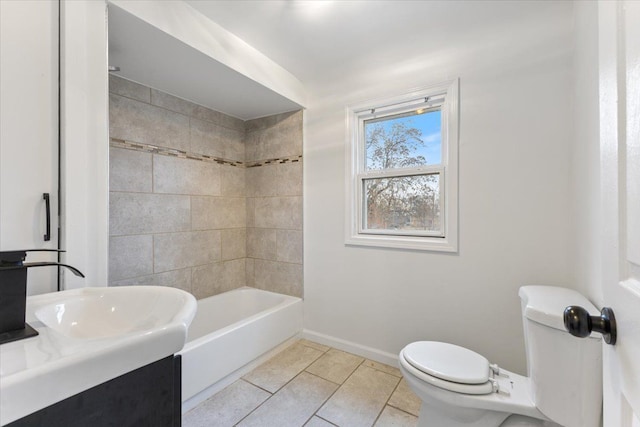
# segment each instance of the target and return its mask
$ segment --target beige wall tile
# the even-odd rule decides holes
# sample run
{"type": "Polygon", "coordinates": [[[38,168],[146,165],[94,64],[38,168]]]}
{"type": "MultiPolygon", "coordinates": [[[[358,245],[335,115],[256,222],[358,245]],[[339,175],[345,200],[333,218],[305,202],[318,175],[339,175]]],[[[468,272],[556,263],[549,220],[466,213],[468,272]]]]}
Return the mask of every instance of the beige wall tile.
{"type": "Polygon", "coordinates": [[[200,161],[160,155],[153,155],[153,187],[155,193],[185,194],[194,195],[220,195],[220,166],[216,163],[200,161]]]}
{"type": "Polygon", "coordinates": [[[294,195],[303,196],[303,164],[300,160],[296,162],[291,162],[276,164],[278,181],[280,187],[278,195],[294,195]]]}
{"type": "Polygon", "coordinates": [[[380,416],[376,422],[374,426],[381,427],[417,427],[418,418],[417,417],[389,406],[386,406],[380,416]]]}
{"type": "Polygon", "coordinates": [[[302,154],[302,111],[288,113],[263,119],[262,122],[247,122],[246,126],[247,132],[245,136],[246,152],[246,157],[247,161],[253,161],[285,157],[302,154]]]}
{"type": "Polygon", "coordinates": [[[155,274],[154,275],[154,284],[158,286],[165,286],[172,287],[191,292],[191,287],[192,277],[190,268],[186,268],[184,269],[176,270],[155,274]]]}
{"type": "Polygon", "coordinates": [[[245,129],[244,121],[242,120],[214,110],[209,109],[205,107],[200,107],[194,111],[194,117],[198,119],[203,120],[209,121],[222,126],[239,131],[244,133],[245,129]]]}
{"type": "Polygon", "coordinates": [[[335,390],[338,385],[306,373],[302,373],[295,378],[237,425],[242,427],[255,426],[264,427],[299,426],[303,425],[335,390]]]}
{"type": "Polygon", "coordinates": [[[270,260],[276,260],[276,229],[247,228],[247,256],[253,258],[258,258],[270,260]]]}
{"type": "Polygon", "coordinates": [[[233,426],[256,408],[272,395],[242,380],[238,380],[213,396],[184,415],[182,422],[185,427],[233,426]]]}
{"type": "Polygon", "coordinates": [[[255,227],[255,198],[251,198],[250,197],[246,198],[246,227],[255,227]]]}
{"type": "Polygon", "coordinates": [[[274,228],[302,230],[302,197],[297,196],[293,197],[261,197],[255,199],[255,226],[259,228],[274,228]]]}
{"type": "Polygon", "coordinates": [[[208,121],[219,125],[224,126],[244,132],[244,122],[239,119],[194,103],[151,88],[151,104],[159,106],[195,118],[208,121]]]}
{"type": "Polygon", "coordinates": [[[298,297],[303,297],[302,274],[302,265],[298,264],[285,263],[258,259],[254,259],[254,287],[270,291],[298,297]]]}
{"type": "Polygon", "coordinates": [[[258,197],[273,196],[276,191],[274,188],[277,184],[276,175],[276,165],[263,165],[265,166],[251,167],[247,168],[246,171],[247,196],[252,197],[258,197]]]}
{"type": "Polygon", "coordinates": [[[255,285],[255,260],[250,258],[246,258],[245,260],[246,264],[245,266],[246,282],[246,286],[249,286],[254,287],[255,285]]]}
{"type": "Polygon", "coordinates": [[[273,126],[284,119],[296,113],[295,111],[293,112],[288,112],[259,118],[246,121],[245,124],[245,130],[248,132],[252,132],[265,129],[273,126]]]}
{"type": "Polygon", "coordinates": [[[114,94],[119,95],[148,103],[150,102],[150,88],[145,86],[112,74],[109,74],[109,92],[114,94]]]}
{"type": "Polygon", "coordinates": [[[259,132],[251,131],[253,132],[245,132],[244,143],[245,141],[245,161],[250,162],[252,161],[263,160],[258,158],[258,147],[260,143],[260,139],[262,134],[259,132]]]}
{"type": "Polygon", "coordinates": [[[191,150],[195,153],[237,161],[244,161],[245,157],[244,136],[243,132],[235,129],[231,129],[217,124],[202,120],[191,118],[190,123],[190,132],[191,150]]]}
{"type": "Polygon", "coordinates": [[[203,265],[219,261],[221,257],[221,246],[220,232],[216,230],[210,230],[208,231],[202,231],[159,234],[154,237],[154,271],[156,273],[188,267],[203,265]]]}
{"type": "Polygon", "coordinates": [[[246,195],[246,173],[244,168],[239,166],[222,165],[220,166],[221,186],[221,195],[226,196],[237,196],[241,197],[246,195]]]}
{"type": "Polygon", "coordinates": [[[388,404],[418,417],[421,405],[421,401],[409,387],[406,381],[403,378],[389,400],[388,404]]]}
{"type": "Polygon", "coordinates": [[[112,94],[110,96],[109,129],[110,137],[113,138],[189,151],[189,117],[131,99],[112,94]]]}
{"type": "Polygon", "coordinates": [[[169,94],[152,88],[150,94],[150,104],[188,116],[194,116],[196,110],[199,106],[196,104],[178,97],[169,94]]]}
{"type": "MultiPolygon", "coordinates": [[[[190,121],[190,142],[192,152],[221,158],[225,158],[224,152],[222,133],[224,129],[222,126],[206,121],[192,118],[190,121]]],[[[235,160],[242,160],[240,159],[232,159],[235,160]]]]}
{"type": "Polygon", "coordinates": [[[288,162],[286,163],[278,163],[246,168],[247,191],[247,195],[251,197],[282,196],[302,196],[302,162],[288,162]]]}
{"type": "Polygon", "coordinates": [[[109,147],[109,191],[138,192],[152,192],[152,155],[148,153],[112,147],[109,147]]]}
{"type": "Polygon", "coordinates": [[[109,237],[109,281],[112,282],[127,278],[146,275],[153,273],[153,243],[151,235],[134,235],[130,236],[109,237]]]}
{"type": "Polygon", "coordinates": [[[361,365],[339,389],[323,406],[318,412],[317,415],[335,424],[353,427],[368,427],[372,425],[384,407],[386,402],[399,382],[399,378],[361,365]]]}
{"type": "Polygon", "coordinates": [[[192,290],[195,297],[199,299],[229,291],[246,285],[245,274],[245,259],[234,260],[193,267],[192,272],[192,290]]]}
{"type": "Polygon", "coordinates": [[[175,270],[156,274],[117,281],[110,284],[113,286],[137,286],[142,285],[165,286],[172,287],[190,292],[191,292],[191,268],[187,268],[185,269],[175,270]]]}
{"type": "Polygon", "coordinates": [[[355,370],[364,360],[364,358],[345,352],[335,349],[330,349],[305,370],[308,372],[337,384],[342,384],[355,370]]]}
{"type": "Polygon", "coordinates": [[[156,285],[154,281],[155,279],[155,275],[147,275],[143,276],[140,276],[128,279],[119,280],[115,281],[109,281],[109,286],[139,286],[156,285]]]}
{"type": "Polygon", "coordinates": [[[210,264],[194,267],[192,269],[192,294],[198,299],[204,298],[224,292],[231,289],[225,288],[222,278],[223,267],[221,262],[218,263],[210,264]]]}
{"type": "Polygon", "coordinates": [[[189,196],[137,193],[126,193],[110,192],[109,225],[110,235],[125,235],[185,231],[189,229],[191,224],[191,213],[189,196]]]}
{"type": "Polygon", "coordinates": [[[223,262],[223,271],[222,273],[223,281],[229,289],[236,289],[241,287],[246,286],[246,259],[242,258],[223,262]]]}
{"type": "Polygon", "coordinates": [[[246,202],[245,198],[239,197],[197,197],[193,196],[191,200],[192,216],[192,226],[194,230],[209,229],[238,228],[244,228],[246,223],[246,202]]]}
{"type": "Polygon", "coordinates": [[[302,231],[296,230],[277,230],[276,237],[276,252],[277,254],[276,259],[279,261],[302,264],[303,256],[303,235],[302,231]]]}
{"type": "Polygon", "coordinates": [[[241,258],[246,258],[246,251],[247,241],[245,228],[239,228],[237,229],[225,229],[221,230],[222,248],[222,260],[229,260],[241,258]]]}
{"type": "Polygon", "coordinates": [[[243,377],[247,381],[267,391],[274,393],[296,376],[323,354],[321,351],[296,343],[288,347],[278,354],[243,377]]]}
{"type": "Polygon", "coordinates": [[[245,161],[244,132],[224,127],[221,130],[221,137],[223,145],[223,158],[239,161],[245,161]]]}

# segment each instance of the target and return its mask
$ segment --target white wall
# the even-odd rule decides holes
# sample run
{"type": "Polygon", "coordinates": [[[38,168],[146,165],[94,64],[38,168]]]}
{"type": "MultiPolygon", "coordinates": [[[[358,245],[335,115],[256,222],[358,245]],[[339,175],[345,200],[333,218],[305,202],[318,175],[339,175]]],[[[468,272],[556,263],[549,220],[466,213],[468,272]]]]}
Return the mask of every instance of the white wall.
{"type": "Polygon", "coordinates": [[[76,288],[86,286],[106,286],[108,267],[108,91],[107,56],[106,7],[105,1],[80,1],[64,0],[61,5],[61,116],[62,130],[61,153],[62,185],[62,247],[68,250],[62,260],[81,270],[85,275],[84,280],[63,269],[64,289],[76,288]]]}
{"type": "Polygon", "coordinates": [[[602,306],[602,240],[602,220],[600,175],[599,80],[599,67],[598,2],[575,2],[574,7],[574,120],[575,136],[573,141],[572,176],[573,211],[572,215],[573,233],[571,238],[574,257],[573,261],[575,282],[583,294],[590,298],[598,306],[602,306]]]}
{"type": "Polygon", "coordinates": [[[571,198],[570,161],[573,135],[572,98],[571,18],[569,13],[561,17],[544,17],[544,21],[505,22],[505,28],[490,28],[483,40],[472,40],[435,52],[420,52],[418,44],[405,63],[372,63],[369,71],[313,87],[306,115],[304,158],[304,211],[305,329],[386,353],[395,355],[404,345],[416,340],[444,340],[474,349],[507,368],[524,374],[525,366],[518,288],[525,284],[545,284],[573,286],[570,250],[571,198]],[[344,157],[345,131],[345,106],[373,98],[383,97],[460,76],[460,172],[459,179],[460,227],[459,254],[448,254],[345,246],[343,241],[345,174],[344,157]]]}

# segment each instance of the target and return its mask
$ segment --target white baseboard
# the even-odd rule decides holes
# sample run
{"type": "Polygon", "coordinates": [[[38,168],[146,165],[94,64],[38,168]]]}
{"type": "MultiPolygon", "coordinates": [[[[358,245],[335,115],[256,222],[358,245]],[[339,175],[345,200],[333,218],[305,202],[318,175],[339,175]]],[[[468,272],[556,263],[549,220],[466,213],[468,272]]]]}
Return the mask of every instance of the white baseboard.
{"type": "Polygon", "coordinates": [[[333,347],[337,349],[352,353],[375,361],[395,367],[398,367],[398,355],[389,353],[376,349],[320,333],[306,329],[302,330],[301,337],[315,342],[333,347]]]}
{"type": "Polygon", "coordinates": [[[182,403],[182,414],[184,414],[223,389],[236,381],[246,374],[254,369],[291,345],[301,338],[301,334],[297,334],[281,344],[228,375],[212,385],[208,387],[182,403]]]}

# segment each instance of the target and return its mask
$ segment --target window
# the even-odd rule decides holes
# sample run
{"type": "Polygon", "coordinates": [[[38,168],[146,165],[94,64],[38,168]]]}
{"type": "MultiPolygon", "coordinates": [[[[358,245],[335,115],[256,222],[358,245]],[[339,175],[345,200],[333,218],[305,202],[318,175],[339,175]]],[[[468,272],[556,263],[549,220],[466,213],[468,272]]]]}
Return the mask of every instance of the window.
{"type": "Polygon", "coordinates": [[[458,79],[447,83],[426,88],[393,98],[369,102],[347,108],[349,135],[347,146],[347,175],[348,179],[346,231],[346,243],[351,244],[453,252],[457,251],[457,157],[458,135],[458,79]]]}

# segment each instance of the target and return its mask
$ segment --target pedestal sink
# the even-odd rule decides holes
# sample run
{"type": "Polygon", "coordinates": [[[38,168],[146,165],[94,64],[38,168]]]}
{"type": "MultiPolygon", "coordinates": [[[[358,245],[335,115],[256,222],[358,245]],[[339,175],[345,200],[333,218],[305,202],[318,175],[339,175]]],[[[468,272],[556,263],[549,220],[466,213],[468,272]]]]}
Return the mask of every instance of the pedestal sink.
{"type": "Polygon", "coordinates": [[[84,288],[34,296],[27,299],[26,321],[41,334],[32,338],[0,345],[0,426],[92,387],[180,351],[184,345],[188,327],[196,312],[196,300],[191,294],[174,288],[149,286],[132,286],[107,288],[84,288]]]}

